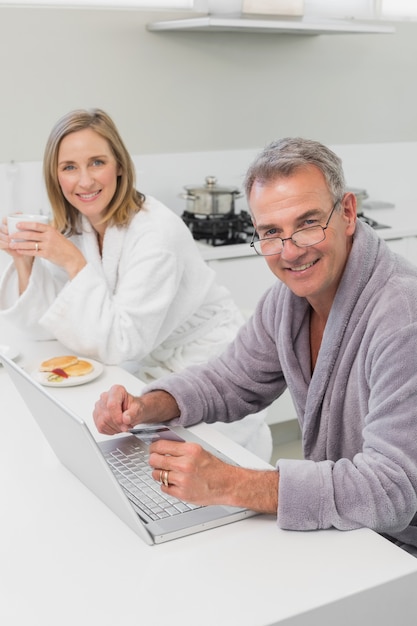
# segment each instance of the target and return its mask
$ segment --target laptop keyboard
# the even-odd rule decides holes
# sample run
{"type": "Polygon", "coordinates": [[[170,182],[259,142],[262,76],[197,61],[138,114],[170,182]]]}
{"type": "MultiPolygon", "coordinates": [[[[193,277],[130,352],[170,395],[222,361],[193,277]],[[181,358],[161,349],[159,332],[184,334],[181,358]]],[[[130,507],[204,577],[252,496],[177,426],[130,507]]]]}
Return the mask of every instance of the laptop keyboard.
{"type": "Polygon", "coordinates": [[[148,446],[139,440],[131,441],[122,442],[121,446],[115,450],[105,453],[105,457],[118,481],[133,504],[153,520],[162,519],[202,507],[187,503],[161,492],[160,484],[153,479],[151,474],[152,470],[148,463],[148,446]]]}

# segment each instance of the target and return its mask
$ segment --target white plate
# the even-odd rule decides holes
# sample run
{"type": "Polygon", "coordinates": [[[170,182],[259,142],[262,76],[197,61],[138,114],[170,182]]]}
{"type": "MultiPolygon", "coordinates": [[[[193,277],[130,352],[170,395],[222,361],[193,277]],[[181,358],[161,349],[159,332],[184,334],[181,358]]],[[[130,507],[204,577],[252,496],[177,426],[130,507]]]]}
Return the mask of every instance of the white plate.
{"type": "MultiPolygon", "coordinates": [[[[4,354],[7,357],[12,360],[16,358],[19,354],[19,352],[17,349],[7,345],[1,345],[0,343],[0,353],[4,354]]],[[[1,362],[0,365],[1,367],[1,362]]]]}
{"type": "Polygon", "coordinates": [[[51,372],[42,372],[36,371],[32,374],[34,378],[44,386],[59,387],[68,387],[81,385],[93,381],[103,372],[104,368],[103,364],[94,360],[81,357],[79,358],[90,363],[95,367],[88,375],[70,377],[58,382],[50,381],[47,379],[51,372]]]}

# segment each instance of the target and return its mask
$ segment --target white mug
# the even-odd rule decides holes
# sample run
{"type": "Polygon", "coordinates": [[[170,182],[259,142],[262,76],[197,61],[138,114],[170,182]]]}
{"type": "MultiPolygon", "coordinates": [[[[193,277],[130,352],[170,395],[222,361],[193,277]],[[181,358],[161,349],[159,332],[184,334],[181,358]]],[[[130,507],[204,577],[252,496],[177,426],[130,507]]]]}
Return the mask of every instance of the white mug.
{"type": "MultiPolygon", "coordinates": [[[[11,235],[19,231],[17,227],[17,223],[22,222],[33,222],[47,224],[49,220],[48,216],[40,214],[13,213],[13,214],[7,216],[7,223],[9,235],[11,235]]],[[[16,241],[25,241],[22,239],[13,239],[16,241]]]]}

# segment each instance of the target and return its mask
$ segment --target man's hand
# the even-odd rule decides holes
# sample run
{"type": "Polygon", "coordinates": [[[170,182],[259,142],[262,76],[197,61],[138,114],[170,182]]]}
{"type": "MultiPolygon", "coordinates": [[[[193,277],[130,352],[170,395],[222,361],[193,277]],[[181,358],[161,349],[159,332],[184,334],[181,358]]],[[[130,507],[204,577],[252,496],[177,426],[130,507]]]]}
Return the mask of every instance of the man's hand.
{"type": "Polygon", "coordinates": [[[119,385],[113,385],[108,392],[102,393],[94,408],[93,417],[98,431],[104,434],[111,435],[122,432],[126,432],[139,423],[157,423],[167,421],[180,415],[178,406],[174,398],[168,392],[156,390],[139,397],[135,397],[128,393],[124,387],[119,385]]]}
{"type": "Polygon", "coordinates": [[[124,387],[119,385],[113,385],[109,391],[101,394],[99,399],[95,405],[93,416],[98,431],[104,434],[111,435],[122,432],[126,432],[138,423],[138,414],[140,414],[140,399],[130,395],[124,387]]]}
{"type": "Polygon", "coordinates": [[[202,448],[199,444],[188,442],[182,443],[161,439],[151,444],[149,462],[153,470],[152,475],[155,480],[162,483],[161,490],[181,500],[201,505],[224,505],[244,507],[260,512],[276,515],[278,504],[278,487],[279,475],[276,470],[259,471],[235,466],[226,463],[202,448]]]}

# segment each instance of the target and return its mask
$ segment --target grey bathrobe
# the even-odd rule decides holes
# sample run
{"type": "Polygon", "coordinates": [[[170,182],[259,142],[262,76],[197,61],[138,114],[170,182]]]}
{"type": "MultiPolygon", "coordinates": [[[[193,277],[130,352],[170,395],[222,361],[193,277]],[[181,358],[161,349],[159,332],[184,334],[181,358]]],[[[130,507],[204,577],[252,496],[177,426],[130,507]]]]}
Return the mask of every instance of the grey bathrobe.
{"type": "Polygon", "coordinates": [[[300,421],[305,460],[280,460],[277,465],[280,470],[278,520],[279,527],[294,530],[370,528],[417,547],[417,268],[392,252],[369,226],[358,223],[351,252],[328,319],[315,369],[311,375],[309,340],[309,306],[306,300],[295,295],[279,281],[265,293],[254,314],[224,354],[208,364],[158,382],[152,387],[167,389],[176,399],[181,411],[180,423],[189,425],[202,421],[231,421],[266,407],[288,387],[300,421]]]}

